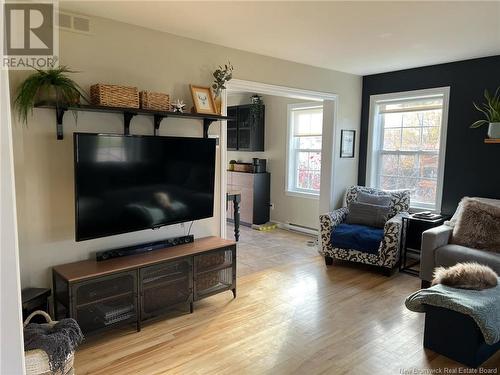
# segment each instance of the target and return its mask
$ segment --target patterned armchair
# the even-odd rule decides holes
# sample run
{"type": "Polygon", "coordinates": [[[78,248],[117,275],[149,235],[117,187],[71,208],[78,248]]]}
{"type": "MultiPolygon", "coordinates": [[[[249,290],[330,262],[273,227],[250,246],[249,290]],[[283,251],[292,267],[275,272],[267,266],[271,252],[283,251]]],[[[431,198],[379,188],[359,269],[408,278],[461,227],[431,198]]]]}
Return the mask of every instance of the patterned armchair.
{"type": "Polygon", "coordinates": [[[384,227],[384,235],[379,247],[377,255],[353,249],[348,249],[333,247],[331,241],[331,234],[335,227],[345,221],[349,211],[348,207],[343,207],[332,212],[320,216],[320,246],[319,253],[325,257],[325,261],[327,265],[331,265],[334,259],[344,260],[362,263],[381,267],[389,273],[397,265],[399,258],[399,245],[401,237],[402,221],[402,216],[408,213],[410,202],[410,190],[388,191],[359,186],[352,186],[347,190],[346,197],[346,201],[347,205],[352,202],[357,200],[357,195],[359,191],[375,195],[390,194],[391,198],[389,218],[384,227]]]}

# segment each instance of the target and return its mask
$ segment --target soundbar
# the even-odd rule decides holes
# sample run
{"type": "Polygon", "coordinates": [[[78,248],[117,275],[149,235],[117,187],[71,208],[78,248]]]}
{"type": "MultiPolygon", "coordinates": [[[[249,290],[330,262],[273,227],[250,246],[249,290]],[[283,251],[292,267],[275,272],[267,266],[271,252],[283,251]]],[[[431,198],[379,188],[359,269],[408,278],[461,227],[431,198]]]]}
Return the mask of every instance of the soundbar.
{"type": "Polygon", "coordinates": [[[184,236],[170,238],[150,243],[142,244],[138,244],[126,247],[108,250],[100,251],[96,253],[96,261],[102,261],[115,258],[146,253],[156,250],[175,246],[194,242],[194,235],[188,235],[184,236]]]}

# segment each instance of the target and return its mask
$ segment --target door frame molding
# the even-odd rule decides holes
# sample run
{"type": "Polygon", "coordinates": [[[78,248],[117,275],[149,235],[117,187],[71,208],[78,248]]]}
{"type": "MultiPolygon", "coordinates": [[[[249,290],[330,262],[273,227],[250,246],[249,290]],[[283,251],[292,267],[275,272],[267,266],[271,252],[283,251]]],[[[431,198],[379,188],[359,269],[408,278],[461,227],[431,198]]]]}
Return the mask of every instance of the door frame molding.
{"type": "MultiPolygon", "coordinates": [[[[339,98],[338,94],[333,93],[309,90],[284,86],[268,84],[260,82],[237,79],[233,79],[226,84],[226,89],[221,94],[221,114],[227,115],[227,100],[228,94],[240,92],[249,92],[266,95],[271,95],[308,101],[328,101],[327,108],[333,113],[323,117],[323,132],[327,136],[323,139],[322,150],[322,163],[319,213],[329,211],[332,204],[333,196],[333,168],[335,160],[334,139],[336,132],[337,123],[338,103],[339,98]],[[323,164],[327,165],[324,172],[323,168],[323,164]]],[[[222,120],[220,130],[220,198],[221,202],[220,207],[220,236],[226,238],[226,203],[227,181],[227,122],[222,120]]]]}

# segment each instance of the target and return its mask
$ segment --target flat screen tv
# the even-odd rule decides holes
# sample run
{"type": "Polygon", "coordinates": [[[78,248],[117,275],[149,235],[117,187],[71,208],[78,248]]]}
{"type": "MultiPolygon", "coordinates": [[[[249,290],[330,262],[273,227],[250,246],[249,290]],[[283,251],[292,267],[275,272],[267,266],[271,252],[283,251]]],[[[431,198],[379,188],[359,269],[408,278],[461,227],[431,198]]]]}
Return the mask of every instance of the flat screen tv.
{"type": "Polygon", "coordinates": [[[216,144],[214,139],[173,137],[74,133],[76,227],[75,238],[79,241],[134,231],[159,228],[166,225],[213,217],[215,170],[215,152],[216,144]]]}

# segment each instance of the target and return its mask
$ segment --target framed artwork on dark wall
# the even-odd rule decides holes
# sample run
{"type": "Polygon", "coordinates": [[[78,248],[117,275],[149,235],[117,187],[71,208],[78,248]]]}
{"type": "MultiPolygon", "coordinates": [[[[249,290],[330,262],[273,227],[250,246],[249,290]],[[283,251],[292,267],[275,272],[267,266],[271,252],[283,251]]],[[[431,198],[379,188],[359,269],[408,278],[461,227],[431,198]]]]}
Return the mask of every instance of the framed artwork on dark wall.
{"type": "Polygon", "coordinates": [[[354,158],[355,148],[355,130],[341,130],[341,145],[340,150],[341,148],[340,157],[343,158],[354,158]]]}

